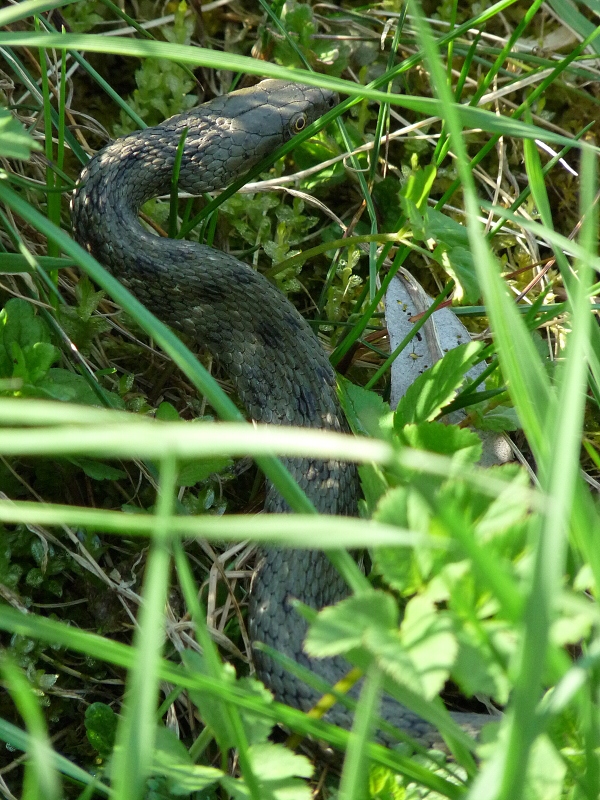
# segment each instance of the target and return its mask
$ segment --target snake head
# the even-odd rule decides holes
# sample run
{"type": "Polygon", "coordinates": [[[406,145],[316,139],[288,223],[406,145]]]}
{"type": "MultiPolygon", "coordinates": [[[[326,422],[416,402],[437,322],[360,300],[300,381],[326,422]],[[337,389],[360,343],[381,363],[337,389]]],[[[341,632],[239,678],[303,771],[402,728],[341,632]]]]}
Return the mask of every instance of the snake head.
{"type": "Polygon", "coordinates": [[[256,92],[264,92],[268,100],[269,107],[273,109],[272,117],[265,126],[265,133],[272,124],[274,133],[278,130],[285,142],[299,133],[339,103],[339,95],[327,89],[278,80],[265,80],[252,89],[256,92]]]}
{"type": "Polygon", "coordinates": [[[247,137],[247,150],[249,155],[254,152],[261,158],[285,141],[289,140],[334,107],[340,101],[337,93],[326,89],[285,81],[269,79],[249,88],[236,91],[211,102],[219,105],[219,113],[230,120],[233,128],[238,132],[244,131],[247,137]]]}

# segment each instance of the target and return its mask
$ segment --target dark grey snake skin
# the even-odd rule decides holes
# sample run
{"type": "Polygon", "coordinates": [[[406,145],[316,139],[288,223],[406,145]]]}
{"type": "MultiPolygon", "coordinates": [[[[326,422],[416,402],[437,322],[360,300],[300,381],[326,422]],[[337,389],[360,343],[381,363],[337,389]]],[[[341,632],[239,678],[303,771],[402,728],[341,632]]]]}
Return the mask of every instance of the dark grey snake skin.
{"type": "MultiPolygon", "coordinates": [[[[268,79],[256,86],[220,97],[156,126],[115,140],[98,153],[82,172],[72,200],[72,220],[76,239],[165,323],[188,334],[211,351],[227,371],[250,417],[261,422],[346,431],[346,425],[337,402],[334,374],[327,357],[307,323],[278,290],[246,264],[216,249],[188,241],[161,238],[147,232],[138,221],[138,210],[146,200],[170,191],[171,175],[181,132],[188,127],[179,180],[180,189],[197,194],[222,188],[336,104],[337,96],[325,90],[268,79]]],[[[335,602],[348,594],[345,584],[322,552],[266,549],[252,588],[249,622],[251,639],[267,643],[334,683],[349,669],[345,660],[310,660],[302,651],[306,625],[288,605],[287,598],[292,596],[317,609],[335,602]]],[[[331,461],[289,459],[284,462],[320,512],[354,516],[359,492],[355,465],[331,461]]],[[[318,695],[259,652],[256,658],[258,675],[280,700],[307,711],[318,695]]],[[[405,708],[387,700],[382,711],[391,722],[426,744],[436,738],[431,726],[405,708]]],[[[347,728],[351,720],[349,712],[337,705],[326,718],[347,728]]],[[[267,511],[288,510],[273,488],[268,489],[267,511]]],[[[457,721],[468,727],[479,715],[456,715],[457,721]]]]}

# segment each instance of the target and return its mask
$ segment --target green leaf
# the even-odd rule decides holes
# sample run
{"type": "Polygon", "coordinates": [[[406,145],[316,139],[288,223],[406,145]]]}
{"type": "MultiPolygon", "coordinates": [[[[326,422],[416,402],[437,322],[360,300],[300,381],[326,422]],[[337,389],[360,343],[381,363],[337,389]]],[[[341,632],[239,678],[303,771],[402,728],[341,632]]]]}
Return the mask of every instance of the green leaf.
{"type": "Polygon", "coordinates": [[[470,250],[470,246],[467,229],[461,224],[452,218],[434,209],[425,208],[425,239],[432,239],[448,248],[459,248],[470,250]]]}
{"type": "MultiPolygon", "coordinates": [[[[250,747],[248,752],[253,770],[260,783],[260,800],[311,800],[313,795],[309,785],[299,778],[310,778],[313,773],[313,768],[307,758],[293,753],[282,745],[267,743],[250,747]]],[[[233,797],[243,800],[250,797],[248,788],[243,781],[224,776],[221,780],[222,785],[228,790],[233,797]]]]}
{"type": "MultiPolygon", "coordinates": [[[[240,714],[247,741],[249,745],[261,744],[266,742],[273,728],[273,724],[271,720],[263,716],[246,709],[240,708],[240,714]]],[[[265,704],[269,704],[273,702],[273,696],[269,690],[265,688],[264,684],[261,682],[249,677],[244,677],[237,680],[238,686],[250,692],[260,698],[265,704]]]]}
{"type": "MultiPolygon", "coordinates": [[[[459,686],[462,692],[469,696],[479,693],[495,697],[499,696],[499,685],[497,679],[502,677],[497,662],[489,657],[485,657],[484,651],[479,642],[473,643],[470,638],[463,636],[460,631],[457,636],[459,644],[457,657],[452,668],[452,676],[459,686]]],[[[505,686],[507,682],[505,677],[503,682],[505,686]]]]}
{"type": "Polygon", "coordinates": [[[481,295],[481,293],[471,252],[466,228],[458,222],[435,209],[427,208],[424,202],[423,192],[430,190],[430,181],[433,177],[429,174],[421,177],[415,185],[407,188],[407,193],[403,198],[403,205],[409,219],[412,234],[416,241],[424,241],[432,251],[433,257],[456,282],[455,296],[459,301],[463,299],[470,303],[475,303],[481,295]]]}
{"type": "Polygon", "coordinates": [[[445,455],[455,455],[460,462],[467,463],[476,463],[482,455],[482,444],[477,434],[470,430],[458,428],[454,425],[447,425],[437,422],[425,422],[423,423],[406,425],[398,435],[403,442],[411,447],[445,455]]]}
{"type": "Polygon", "coordinates": [[[481,290],[478,282],[471,252],[465,247],[455,247],[449,248],[444,245],[438,245],[433,251],[432,256],[444,269],[448,275],[454,279],[456,286],[454,294],[455,300],[459,303],[463,302],[475,304],[481,295],[481,290]]]}
{"type": "Polygon", "coordinates": [[[231,466],[233,462],[230,458],[222,457],[216,457],[199,460],[186,465],[180,469],[177,482],[178,486],[190,487],[208,478],[211,474],[218,473],[231,466]]]}
{"type": "Polygon", "coordinates": [[[401,194],[402,204],[407,216],[411,217],[411,208],[421,213],[427,210],[427,203],[437,172],[435,165],[428,165],[423,168],[412,171],[405,183],[402,185],[401,194]]]}
{"type": "Polygon", "coordinates": [[[282,745],[265,743],[253,745],[249,748],[249,752],[253,770],[260,781],[275,781],[290,777],[299,777],[310,778],[313,773],[313,767],[307,758],[294,753],[282,745]]]}
{"type": "Polygon", "coordinates": [[[59,355],[58,350],[48,342],[37,342],[33,345],[22,348],[18,341],[12,341],[8,348],[12,359],[13,367],[13,378],[19,378],[26,384],[36,384],[45,377],[52,363],[56,361],[59,355]]]}
{"type": "Polygon", "coordinates": [[[430,421],[439,413],[442,408],[454,399],[466,373],[474,364],[483,348],[483,344],[478,342],[470,342],[453,349],[416,379],[399,403],[394,416],[394,427],[399,432],[406,424],[430,421]]]}
{"type": "Polygon", "coordinates": [[[10,298],[0,313],[0,335],[7,354],[10,358],[10,347],[13,342],[17,343],[23,348],[34,345],[39,342],[50,342],[50,333],[46,324],[36,315],[32,304],[20,298],[10,298]]]}
{"type": "Polygon", "coordinates": [[[371,627],[384,630],[397,627],[398,609],[393,598],[380,590],[363,596],[356,595],[343,600],[335,605],[324,609],[317,615],[316,619],[309,629],[305,643],[306,650],[311,656],[324,657],[344,653],[361,645],[365,632],[371,627]]]}
{"type": "Polygon", "coordinates": [[[373,391],[367,390],[339,376],[338,381],[338,394],[344,413],[353,432],[358,435],[365,435],[376,438],[390,439],[389,432],[391,420],[391,410],[389,404],[383,401],[381,397],[373,391]]]}
{"type": "Polygon", "coordinates": [[[156,411],[155,418],[167,422],[177,422],[181,419],[175,407],[167,401],[163,401],[158,407],[156,411]]]}
{"type": "Polygon", "coordinates": [[[455,660],[458,648],[451,617],[447,612],[439,610],[428,596],[416,596],[407,605],[400,632],[400,639],[407,650],[419,676],[424,696],[430,700],[439,693],[448,677],[450,669],[455,660]]]}
{"type": "Polygon", "coordinates": [[[25,161],[29,159],[32,150],[39,151],[42,149],[41,145],[32,138],[25,130],[22,124],[12,116],[12,115],[6,108],[0,108],[0,157],[19,159],[25,161]]]}
{"type": "Polygon", "coordinates": [[[200,791],[213,784],[223,776],[223,772],[215,768],[194,764],[185,746],[172,731],[159,725],[156,730],[153,756],[152,771],[168,778],[168,785],[171,792],[176,795],[188,795],[193,792],[200,791]]]}
{"type": "Polygon", "coordinates": [[[532,747],[527,771],[528,775],[527,787],[531,791],[528,796],[536,800],[560,800],[563,796],[563,783],[566,776],[567,766],[561,754],[559,754],[551,740],[546,735],[542,735],[535,740],[532,747]]]}
{"type": "MultiPolygon", "coordinates": [[[[197,706],[203,721],[213,733],[220,747],[224,751],[234,746],[237,738],[231,728],[228,715],[222,703],[215,702],[213,698],[200,691],[189,690],[190,697],[197,706]]],[[[196,673],[214,677],[210,669],[206,667],[203,656],[192,650],[184,650],[181,655],[183,664],[190,670],[196,673]]],[[[224,684],[231,684],[235,682],[235,673],[233,667],[227,664],[222,666],[220,678],[224,684]]]]}
{"type": "Polygon", "coordinates": [[[399,784],[393,771],[380,765],[372,765],[369,777],[369,792],[371,800],[405,800],[406,796],[406,789],[399,784]]]}
{"type": "MultiPolygon", "coordinates": [[[[44,396],[52,399],[89,405],[101,406],[100,400],[83,376],[65,369],[53,368],[48,373],[35,387],[37,396],[44,396]]],[[[112,392],[105,392],[111,401],[114,408],[124,409],[124,404],[121,398],[112,392]]]]}
{"type": "Polygon", "coordinates": [[[389,488],[389,483],[383,471],[379,466],[366,464],[358,467],[359,476],[364,499],[360,501],[361,507],[365,509],[367,518],[371,518],[378,503],[389,488]]]}
{"type": "Polygon", "coordinates": [[[477,416],[476,428],[483,430],[488,430],[496,432],[511,431],[520,430],[522,426],[520,422],[515,408],[501,405],[488,411],[482,416],[477,416]]]}
{"type": "Polygon", "coordinates": [[[96,460],[81,457],[79,458],[68,458],[69,461],[80,468],[89,477],[95,480],[118,480],[127,477],[127,473],[122,470],[96,460]]]}
{"type": "Polygon", "coordinates": [[[90,743],[101,756],[105,757],[111,754],[114,746],[116,731],[118,723],[118,715],[107,705],[101,702],[97,702],[90,705],[85,712],[85,725],[87,737],[90,743]]]}

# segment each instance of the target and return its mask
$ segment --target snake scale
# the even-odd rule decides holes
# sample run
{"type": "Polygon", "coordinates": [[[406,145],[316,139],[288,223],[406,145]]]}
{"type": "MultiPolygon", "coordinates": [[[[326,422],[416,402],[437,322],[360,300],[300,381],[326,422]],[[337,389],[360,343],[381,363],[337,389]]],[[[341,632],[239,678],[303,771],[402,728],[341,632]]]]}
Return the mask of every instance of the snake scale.
{"type": "MultiPolygon", "coordinates": [[[[228,373],[250,417],[260,422],[344,431],[348,430],[337,400],[334,373],[326,355],[306,321],[285,297],[260,274],[230,255],[199,243],[157,237],[144,229],[138,219],[139,208],[147,200],[170,191],[174,163],[182,132],[187,128],[179,179],[179,189],[196,194],[221,189],[338,103],[331,91],[269,79],[255,86],[217,98],[155,126],[114,140],[98,153],[83,170],[72,199],[72,219],[75,238],[166,324],[185,333],[211,352],[228,373]]],[[[251,640],[267,643],[334,684],[348,670],[348,663],[340,659],[311,660],[301,648],[307,626],[287,602],[292,596],[317,609],[347,596],[346,585],[321,551],[264,549],[251,592],[249,624],[251,640]]],[[[352,464],[311,459],[284,459],[284,463],[321,513],[355,515],[359,493],[356,469],[352,464]]],[[[279,700],[307,711],[317,699],[316,693],[260,652],[255,656],[258,675],[279,700]]],[[[434,729],[419,716],[385,697],[381,714],[425,745],[436,739],[434,729]]],[[[266,507],[271,513],[288,510],[274,488],[268,487],[266,507]]],[[[338,704],[328,713],[327,720],[349,727],[351,714],[338,704]]],[[[453,714],[464,727],[480,728],[480,714],[453,714]]]]}

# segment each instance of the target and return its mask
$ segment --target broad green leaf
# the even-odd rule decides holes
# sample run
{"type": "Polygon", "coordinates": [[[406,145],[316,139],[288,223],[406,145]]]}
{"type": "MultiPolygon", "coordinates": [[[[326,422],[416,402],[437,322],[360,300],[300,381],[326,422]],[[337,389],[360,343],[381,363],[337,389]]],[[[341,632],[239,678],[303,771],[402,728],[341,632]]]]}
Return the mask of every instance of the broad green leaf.
{"type": "Polygon", "coordinates": [[[333,606],[327,607],[318,614],[315,621],[309,628],[305,643],[306,650],[311,656],[322,657],[345,653],[361,644],[364,633],[370,628],[375,628],[385,630],[396,627],[398,618],[398,609],[392,597],[382,592],[378,591],[367,595],[350,597],[333,606]]]}
{"type": "MultiPolygon", "coordinates": [[[[52,399],[89,405],[100,406],[101,402],[86,380],[82,375],[60,368],[52,368],[44,378],[36,384],[36,393],[40,396],[52,399]]],[[[114,408],[124,409],[124,402],[119,396],[111,392],[104,392],[109,398],[114,408]]]]}
{"type": "Polygon", "coordinates": [[[389,488],[389,484],[383,471],[378,465],[360,465],[358,469],[364,500],[360,501],[361,507],[365,509],[367,518],[371,518],[379,501],[389,488]]]}
{"type": "Polygon", "coordinates": [[[455,426],[436,422],[425,422],[423,423],[406,425],[398,435],[401,441],[414,448],[446,455],[454,455],[459,462],[468,463],[476,463],[482,455],[482,443],[476,433],[467,429],[462,429],[455,426]]]}
{"type": "Polygon", "coordinates": [[[450,669],[456,657],[458,647],[450,616],[438,608],[425,596],[416,596],[407,605],[400,631],[400,638],[410,657],[420,678],[424,695],[430,700],[439,693],[448,677],[450,669]]]}
{"type": "Polygon", "coordinates": [[[567,766],[562,755],[556,749],[554,744],[548,736],[542,735],[536,739],[532,747],[528,769],[528,788],[530,792],[528,796],[536,800],[560,800],[564,797],[563,786],[567,771],[567,766]]]}
{"type": "MultiPolygon", "coordinates": [[[[273,724],[271,720],[258,714],[253,714],[251,711],[241,708],[240,715],[242,723],[246,736],[249,745],[254,745],[261,744],[266,742],[273,728],[273,724]]],[[[273,701],[273,696],[269,690],[265,688],[263,683],[250,677],[244,677],[237,680],[237,685],[245,690],[261,699],[266,704],[271,704],[273,701]]]]}
{"type": "Polygon", "coordinates": [[[69,461],[79,467],[88,476],[95,480],[118,480],[127,476],[127,473],[122,470],[96,460],[84,458],[71,458],[69,461]]]}
{"type": "Polygon", "coordinates": [[[153,753],[152,772],[166,777],[171,792],[176,795],[188,795],[192,792],[197,792],[217,782],[223,775],[222,771],[211,767],[194,764],[185,746],[170,729],[159,726],[156,731],[155,744],[153,753]]]}
{"type": "Polygon", "coordinates": [[[459,248],[469,250],[470,246],[468,233],[466,228],[459,222],[435,209],[427,208],[424,214],[425,224],[425,238],[430,239],[442,244],[448,249],[459,248]]]}
{"type": "MultiPolygon", "coordinates": [[[[303,756],[297,755],[281,745],[268,743],[251,746],[248,751],[253,771],[259,780],[261,800],[311,800],[313,795],[309,785],[301,778],[310,778],[313,773],[313,768],[308,759],[303,756]]],[[[229,791],[232,797],[244,800],[250,797],[249,789],[243,781],[224,776],[221,780],[222,785],[229,791]]]]}
{"type": "Polygon", "coordinates": [[[270,743],[256,744],[249,748],[249,752],[253,769],[260,781],[275,781],[290,777],[299,777],[310,778],[313,773],[313,767],[306,757],[294,753],[284,746],[270,743]]]}
{"type": "Polygon", "coordinates": [[[343,410],[353,432],[358,435],[365,435],[376,438],[389,439],[389,430],[391,422],[391,408],[376,392],[366,390],[342,377],[338,377],[338,384],[339,395],[343,410]]]}
{"type": "Polygon", "coordinates": [[[500,405],[486,412],[483,416],[477,414],[476,423],[477,429],[499,432],[520,430],[522,426],[519,420],[516,408],[500,405]]]}
{"type": "Polygon", "coordinates": [[[167,422],[177,422],[181,419],[175,407],[167,401],[163,401],[158,407],[156,411],[155,418],[167,422]]]}
{"type": "Polygon", "coordinates": [[[454,247],[450,248],[441,243],[432,251],[432,256],[443,268],[448,275],[455,280],[456,287],[453,298],[459,303],[463,302],[471,304],[475,304],[481,296],[481,292],[475,270],[472,254],[466,247],[454,247]]]}
{"type": "Polygon", "coordinates": [[[394,416],[394,427],[398,432],[407,424],[429,421],[435,418],[442,408],[454,399],[466,373],[474,364],[483,348],[482,343],[470,342],[451,350],[440,360],[416,379],[399,403],[394,416]]]}
{"type": "Polygon", "coordinates": [[[178,486],[190,487],[200,482],[205,480],[212,474],[220,472],[233,464],[232,460],[226,457],[220,458],[216,458],[193,462],[181,467],[179,471],[177,482],[178,486]]]}
{"type": "Polygon", "coordinates": [[[19,298],[10,298],[0,312],[0,334],[7,353],[10,357],[10,345],[16,341],[23,349],[41,342],[50,342],[50,333],[46,324],[35,312],[31,303],[19,298]]]}
{"type": "Polygon", "coordinates": [[[16,341],[12,341],[8,347],[13,363],[13,373],[12,377],[19,378],[26,384],[38,384],[47,374],[51,365],[59,358],[59,352],[52,344],[42,341],[23,347],[16,341]]]}
{"type": "Polygon", "coordinates": [[[452,677],[466,696],[471,697],[478,693],[493,697],[500,702],[507,702],[511,686],[510,682],[495,660],[490,656],[486,657],[480,642],[464,636],[460,630],[457,634],[458,648],[457,656],[451,669],[452,677]]]}

